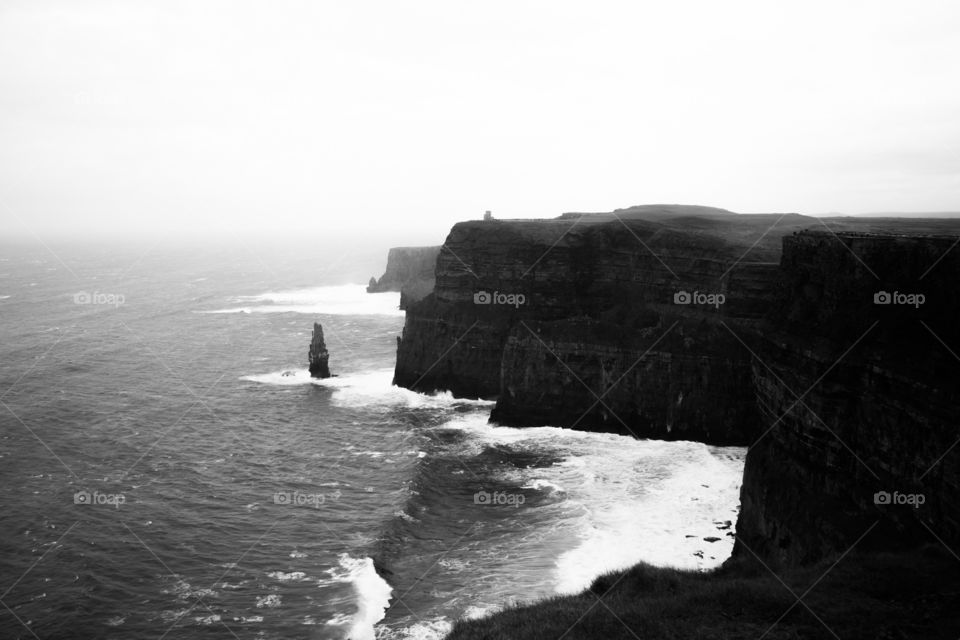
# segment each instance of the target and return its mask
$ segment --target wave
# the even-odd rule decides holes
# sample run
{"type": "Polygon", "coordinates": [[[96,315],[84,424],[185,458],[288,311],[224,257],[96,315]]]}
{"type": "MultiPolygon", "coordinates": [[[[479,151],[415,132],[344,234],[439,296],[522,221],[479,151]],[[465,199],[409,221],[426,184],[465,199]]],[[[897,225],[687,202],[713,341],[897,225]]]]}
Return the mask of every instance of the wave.
{"type": "Polygon", "coordinates": [[[348,637],[352,640],[376,640],[375,625],[383,619],[391,598],[392,588],[377,572],[370,557],[355,558],[343,553],[339,557],[339,568],[329,570],[331,575],[337,581],[350,583],[355,593],[357,610],[351,617],[339,616],[326,623],[333,626],[349,625],[348,637]]]}
{"type": "Polygon", "coordinates": [[[243,313],[296,313],[316,315],[344,315],[353,316],[362,315],[403,316],[405,312],[399,309],[399,292],[367,293],[364,285],[350,284],[351,285],[328,286],[264,293],[259,295],[234,297],[231,301],[243,306],[201,311],[197,313],[216,314],[243,313]]]}
{"type": "Polygon", "coordinates": [[[290,572],[275,571],[266,573],[269,577],[282,582],[297,581],[301,581],[307,579],[304,572],[296,571],[290,572]]]}
{"type": "Polygon", "coordinates": [[[453,627],[452,621],[446,617],[441,616],[419,621],[407,627],[396,629],[382,629],[378,637],[381,640],[441,640],[449,634],[453,627]]]}
{"type": "Polygon", "coordinates": [[[322,379],[311,377],[308,369],[292,369],[254,375],[242,376],[241,380],[280,386],[313,385],[330,388],[337,392],[332,399],[334,403],[341,406],[360,406],[373,404],[394,405],[398,404],[410,407],[442,408],[458,405],[468,405],[480,407],[493,406],[495,402],[485,400],[456,398],[449,392],[437,392],[433,394],[424,394],[393,385],[393,369],[385,368],[322,379]]]}
{"type": "Polygon", "coordinates": [[[565,493],[565,489],[561,486],[555,483],[545,479],[537,478],[519,487],[522,489],[545,490],[548,492],[565,493]]]}
{"type": "MultiPolygon", "coordinates": [[[[405,501],[382,530],[375,556],[383,567],[406,564],[397,560],[424,553],[424,540],[446,539],[450,520],[488,517],[474,506],[476,491],[501,491],[524,494],[524,505],[514,512],[490,511],[499,546],[511,546],[510,568],[502,558],[472,549],[445,559],[441,568],[447,574],[480,570],[497,577],[472,601],[473,609],[464,612],[462,605],[439,596],[431,623],[377,630],[392,637],[433,637],[454,619],[525,598],[531,588],[542,598],[552,593],[576,593],[588,587],[599,575],[641,563],[701,570],[722,564],[731,551],[745,449],[717,448],[694,442],[667,442],[552,427],[513,428],[488,423],[492,401],[455,399],[448,392],[428,395],[393,386],[390,367],[319,380],[300,369],[245,376],[241,379],[266,385],[312,385],[330,388],[334,405],[438,410],[437,419],[419,423],[418,433],[425,438],[405,452],[417,458],[405,501]],[[553,567],[544,577],[543,567],[553,567]]],[[[358,599],[366,602],[354,615],[345,614],[325,624],[352,628],[350,637],[373,638],[372,625],[381,619],[391,591],[368,562],[353,568],[368,571],[366,586],[358,586],[358,599]]],[[[372,458],[395,457],[399,452],[364,446],[351,453],[372,458]]]]}
{"type": "Polygon", "coordinates": [[[584,481],[577,492],[585,511],[579,524],[581,543],[557,559],[557,593],[577,593],[588,587],[598,575],[627,568],[639,562],[691,570],[701,570],[719,566],[732,552],[733,538],[719,531],[717,524],[724,518],[735,522],[742,474],[742,459],[714,456],[704,444],[674,443],[676,451],[655,475],[627,459],[607,453],[601,460],[590,454],[583,459],[584,481]],[[622,473],[626,481],[617,481],[612,478],[622,473]]]}
{"type": "Polygon", "coordinates": [[[509,467],[500,472],[499,480],[509,482],[519,489],[535,492],[563,511],[555,515],[558,527],[569,528],[577,542],[557,557],[553,582],[557,594],[577,593],[588,587],[597,576],[642,562],[685,569],[701,570],[719,566],[733,551],[733,528],[736,518],[745,449],[712,447],[697,442],[644,440],[612,434],[587,432],[553,427],[513,428],[488,424],[475,415],[454,418],[442,426],[469,433],[469,441],[463,445],[464,454],[476,455],[493,447],[507,450],[517,457],[524,451],[538,454],[538,463],[523,468],[509,467]]]}

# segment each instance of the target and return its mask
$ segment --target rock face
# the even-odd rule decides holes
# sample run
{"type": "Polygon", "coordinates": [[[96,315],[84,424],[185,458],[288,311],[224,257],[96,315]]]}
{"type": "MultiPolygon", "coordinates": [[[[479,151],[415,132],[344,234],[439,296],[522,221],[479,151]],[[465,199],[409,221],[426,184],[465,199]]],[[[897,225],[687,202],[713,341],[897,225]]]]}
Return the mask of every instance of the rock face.
{"type": "Polygon", "coordinates": [[[386,270],[380,279],[371,278],[366,291],[370,293],[393,291],[401,291],[401,308],[406,308],[407,304],[421,299],[433,290],[435,278],[434,273],[437,257],[442,247],[397,247],[389,249],[386,270]]]}
{"type": "Polygon", "coordinates": [[[717,444],[746,444],[756,423],[750,356],[728,326],[755,323],[770,301],[779,251],[779,237],[810,219],[788,215],[770,232],[781,216],[742,217],[726,211],[697,207],[640,207],[611,214],[569,215],[550,221],[478,221],[455,224],[437,261],[437,278],[433,294],[407,308],[407,319],[399,347],[394,383],[417,390],[449,389],[456,395],[499,399],[491,419],[507,425],[556,425],[666,439],[696,439],[717,444]],[[722,303],[711,303],[707,296],[722,296],[722,303]]]}
{"type": "Polygon", "coordinates": [[[331,375],[328,365],[329,354],[326,347],[324,339],[323,329],[321,323],[314,323],[313,332],[310,347],[308,352],[309,366],[309,370],[312,377],[319,378],[329,378],[331,375]]]}
{"type": "Polygon", "coordinates": [[[960,254],[950,250],[957,238],[876,236],[848,233],[805,232],[785,238],[776,302],[754,343],[753,378],[761,420],[761,436],[748,452],[742,489],[737,554],[749,550],[784,564],[801,564],[850,549],[862,536],[857,548],[894,548],[937,536],[949,543],[960,539],[960,451],[954,448],[960,435],[956,420],[960,403],[960,326],[957,322],[960,304],[956,283],[960,270],[960,254]],[[905,304],[913,294],[924,295],[923,303],[905,304]]]}
{"type": "Polygon", "coordinates": [[[397,357],[395,384],[420,391],[449,390],[459,396],[497,399],[490,420],[514,426],[550,425],[623,433],[643,437],[748,445],[736,553],[752,551],[773,561],[803,564],[860,543],[884,549],[937,535],[947,542],[958,540],[960,512],[957,415],[960,404],[960,301],[954,284],[960,274],[960,249],[951,250],[960,231],[955,221],[872,219],[813,219],[795,215],[738,216],[720,209],[673,207],[637,207],[608,214],[566,214],[555,220],[465,222],[454,226],[438,259],[433,293],[409,306],[397,357]],[[798,231],[830,224],[832,231],[798,231]]]}

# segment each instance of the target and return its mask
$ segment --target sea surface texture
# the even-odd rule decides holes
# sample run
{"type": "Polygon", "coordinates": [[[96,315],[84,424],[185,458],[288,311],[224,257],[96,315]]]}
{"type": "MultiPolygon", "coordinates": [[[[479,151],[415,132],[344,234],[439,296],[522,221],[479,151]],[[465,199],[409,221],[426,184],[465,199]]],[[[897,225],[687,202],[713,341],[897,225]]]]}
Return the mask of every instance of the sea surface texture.
{"type": "Polygon", "coordinates": [[[367,294],[359,283],[382,271],[382,260],[358,270],[356,255],[327,253],[319,256],[247,246],[190,248],[43,245],[0,245],[0,601],[0,638],[182,638],[439,638],[460,617],[480,616],[511,603],[582,590],[599,574],[641,561],[693,569],[716,567],[731,554],[745,450],[684,442],[661,442],[551,428],[506,428],[487,423],[492,402],[416,393],[391,386],[396,340],[404,325],[398,293],[367,294]],[[334,378],[313,381],[307,371],[307,350],[314,321],[323,323],[334,378]]]}

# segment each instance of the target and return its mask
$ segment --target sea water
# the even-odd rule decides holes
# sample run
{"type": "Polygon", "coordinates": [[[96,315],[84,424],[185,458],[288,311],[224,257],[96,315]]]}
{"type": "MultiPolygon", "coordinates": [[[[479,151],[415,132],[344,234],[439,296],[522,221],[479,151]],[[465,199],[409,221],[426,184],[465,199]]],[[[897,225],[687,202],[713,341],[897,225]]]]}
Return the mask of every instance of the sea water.
{"type": "MultiPolygon", "coordinates": [[[[492,402],[417,393],[391,385],[396,343],[404,322],[397,293],[368,294],[342,256],[297,258],[284,251],[258,253],[229,247],[201,252],[160,248],[47,247],[30,244],[0,246],[0,455],[3,600],[11,609],[0,612],[1,637],[79,638],[194,638],[440,638],[457,618],[482,616],[515,602],[582,590],[599,574],[640,562],[702,570],[719,565],[732,549],[744,450],[684,442],[650,441],[547,427],[507,428],[488,423],[492,402]],[[314,380],[306,371],[306,354],[314,321],[323,323],[334,379],[314,380]]],[[[363,273],[377,274],[382,262],[363,273]]]]}

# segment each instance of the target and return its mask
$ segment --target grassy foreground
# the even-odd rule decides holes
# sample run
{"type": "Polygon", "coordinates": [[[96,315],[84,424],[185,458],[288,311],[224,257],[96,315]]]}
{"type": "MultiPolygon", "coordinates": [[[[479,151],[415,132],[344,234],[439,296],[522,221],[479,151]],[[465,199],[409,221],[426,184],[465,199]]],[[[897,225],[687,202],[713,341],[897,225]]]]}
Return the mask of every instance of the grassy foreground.
{"type": "Polygon", "coordinates": [[[775,570],[779,578],[755,559],[738,558],[707,574],[640,565],[598,578],[588,590],[576,596],[564,596],[510,608],[484,619],[457,622],[447,640],[604,639],[658,640],[663,639],[753,639],[778,640],[816,638],[849,640],[960,639],[960,560],[944,548],[931,546],[903,553],[854,553],[801,569],[775,570]]]}

